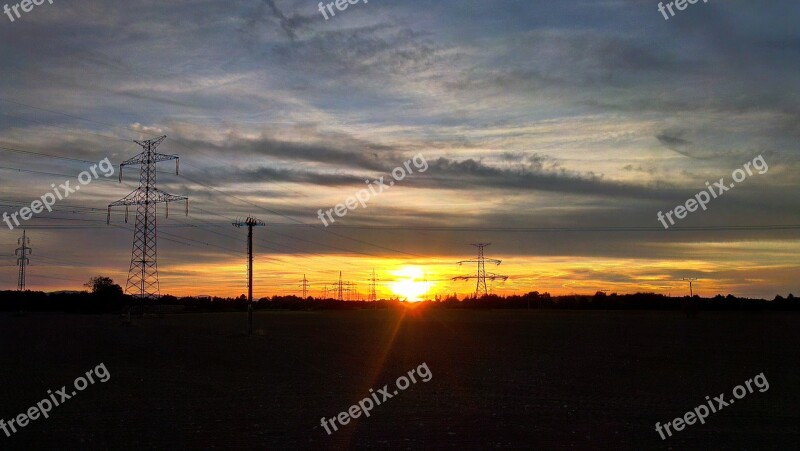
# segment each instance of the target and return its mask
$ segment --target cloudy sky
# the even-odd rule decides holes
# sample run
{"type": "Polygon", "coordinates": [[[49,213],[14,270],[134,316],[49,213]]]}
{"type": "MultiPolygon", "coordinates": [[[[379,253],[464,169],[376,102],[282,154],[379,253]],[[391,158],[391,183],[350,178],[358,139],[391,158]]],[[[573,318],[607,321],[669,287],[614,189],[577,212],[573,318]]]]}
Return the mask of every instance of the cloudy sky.
{"type": "MultiPolygon", "coordinates": [[[[159,263],[162,293],[236,295],[245,292],[245,232],[230,225],[238,216],[255,215],[268,224],[256,232],[256,296],[296,293],[305,273],[316,296],[342,272],[364,294],[372,267],[378,272],[380,296],[392,296],[392,285],[407,277],[428,278],[432,294],[474,291],[474,282],[448,280],[475,270],[455,263],[477,256],[469,243],[488,242],[487,255],[504,261],[490,270],[511,278],[491,285],[496,293],[593,293],[598,290],[684,294],[683,277],[698,277],[697,293],[768,297],[798,292],[800,201],[798,169],[800,32],[800,3],[789,1],[701,1],[665,21],[655,1],[629,0],[421,0],[360,2],[326,20],[312,0],[184,1],[54,0],[11,20],[0,15],[0,204],[10,214],[84,170],[106,156],[116,165],[142,150],[132,140],[168,135],[158,151],[181,156],[179,176],[170,162],[160,163],[159,189],[190,198],[190,217],[175,203],[168,219],[159,214],[159,263]],[[761,155],[769,171],[754,175],[666,231],[657,218],[721,178],[731,183],[731,172],[761,155]],[[404,179],[325,229],[316,211],[330,209],[417,154],[429,167],[404,179]]],[[[101,177],[24,224],[33,246],[28,288],[45,290],[76,289],[93,274],[109,275],[125,286],[135,213],[124,223],[124,209],[116,209],[106,226],[106,205],[127,195],[138,183],[137,168],[128,168],[120,185],[115,176],[101,177]]],[[[22,230],[4,228],[0,241],[6,261],[0,267],[0,288],[15,289],[17,276],[13,252],[22,230]]]]}

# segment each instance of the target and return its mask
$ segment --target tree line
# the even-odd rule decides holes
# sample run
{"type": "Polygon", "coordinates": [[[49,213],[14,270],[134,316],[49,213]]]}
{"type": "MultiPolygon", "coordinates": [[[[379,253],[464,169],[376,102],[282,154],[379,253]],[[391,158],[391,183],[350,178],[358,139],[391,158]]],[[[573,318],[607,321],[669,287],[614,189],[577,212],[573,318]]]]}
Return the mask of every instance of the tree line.
{"type": "MultiPolygon", "coordinates": [[[[559,309],[582,310],[683,310],[689,314],[701,310],[735,310],[800,311],[800,301],[790,293],[787,297],[777,296],[773,300],[742,298],[731,295],[705,298],[696,295],[692,297],[673,297],[652,293],[623,294],[598,292],[592,295],[573,295],[557,296],[533,291],[522,295],[503,296],[491,295],[475,298],[458,299],[455,295],[440,297],[415,304],[425,308],[480,309],[559,309]]],[[[178,297],[166,295],[156,299],[139,299],[124,294],[122,288],[107,277],[96,276],[83,285],[87,290],[76,292],[0,291],[0,311],[36,312],[97,313],[124,313],[138,308],[143,311],[165,312],[246,311],[248,302],[244,295],[230,298],[222,297],[178,297]]],[[[399,300],[359,301],[340,301],[333,299],[306,298],[278,295],[254,300],[254,308],[268,310],[367,309],[383,309],[400,306],[405,303],[399,300]]]]}

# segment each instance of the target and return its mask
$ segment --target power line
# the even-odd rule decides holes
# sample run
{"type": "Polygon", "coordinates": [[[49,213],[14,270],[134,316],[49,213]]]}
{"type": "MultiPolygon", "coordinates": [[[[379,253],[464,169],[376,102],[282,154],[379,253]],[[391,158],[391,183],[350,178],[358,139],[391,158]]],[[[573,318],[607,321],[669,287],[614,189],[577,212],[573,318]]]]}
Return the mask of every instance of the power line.
{"type": "Polygon", "coordinates": [[[93,164],[97,162],[92,161],[61,156],[50,154],[36,152],[30,151],[4,146],[0,146],[0,150],[8,152],[37,156],[45,157],[77,162],[93,164]]]}
{"type": "MultiPolygon", "coordinates": [[[[117,127],[118,125],[102,122],[66,113],[43,108],[31,105],[1,97],[0,96],[0,101],[4,101],[10,103],[38,110],[61,115],[72,118],[110,127],[113,129],[117,127]]],[[[129,127],[122,127],[135,132],[141,135],[142,132],[129,127]]]]}
{"type": "MultiPolygon", "coordinates": [[[[27,173],[32,173],[44,175],[59,176],[70,178],[75,178],[74,174],[72,175],[42,171],[33,170],[0,166],[0,169],[4,170],[8,170],[27,173]]],[[[101,181],[113,183],[115,181],[107,179],[99,178],[95,181],[101,181]]]]}
{"type": "MultiPolygon", "coordinates": [[[[70,131],[76,131],[73,129],[53,124],[49,124],[42,121],[37,120],[0,112],[2,115],[22,120],[41,124],[50,127],[54,127],[70,131]]],[[[81,133],[85,133],[115,140],[130,142],[130,140],[97,133],[84,130],[81,131],[81,133]]]]}
{"type": "MultiPolygon", "coordinates": [[[[648,232],[659,233],[664,230],[659,227],[548,227],[533,227],[511,228],[487,227],[483,228],[473,227],[450,227],[418,226],[414,227],[398,226],[332,226],[332,229],[359,229],[382,230],[419,230],[453,232],[487,232],[491,231],[504,232],[523,232],[530,233],[565,232],[588,233],[623,232],[648,232]]],[[[760,226],[714,226],[670,228],[670,232],[727,231],[785,230],[794,230],[800,228],[800,225],[762,225],[760,226]]],[[[392,251],[420,257],[422,256],[397,250],[338,234],[330,230],[320,229],[335,236],[392,251]]],[[[95,121],[64,113],[39,108],[17,102],[9,101],[12,103],[46,111],[92,122],[103,124],[102,122],[95,121]]],[[[32,153],[21,151],[29,154],[54,158],[92,163],[90,161],[52,155],[32,153]]],[[[253,205],[289,219],[300,225],[311,226],[293,218],[251,203],[253,205]]],[[[0,168],[0,169],[15,170],[26,172],[56,175],[56,174],[12,168],[0,168]]],[[[120,139],[85,131],[83,132],[113,139],[120,139]]],[[[218,190],[216,191],[238,200],[243,200],[218,190]]],[[[204,186],[209,186],[188,178],[186,179],[204,186]]],[[[290,248],[289,246],[278,244],[274,245],[290,248]]],[[[298,239],[287,235],[282,235],[292,239],[298,239]]],[[[55,219],[70,220],[66,218],[51,218],[55,219]]],[[[182,244],[190,246],[190,244],[174,241],[182,244]]],[[[104,124],[113,127],[117,126],[109,124],[104,124]]],[[[129,129],[139,133],[139,130],[129,129]]],[[[180,145],[184,145],[182,142],[178,141],[180,145]]],[[[360,254],[373,256],[372,254],[360,254]]]]}
{"type": "MultiPolygon", "coordinates": [[[[219,193],[224,196],[232,198],[267,212],[287,219],[297,224],[306,226],[310,225],[290,216],[262,206],[228,193],[225,193],[214,187],[183,176],[186,179],[206,187],[219,193]]],[[[343,235],[338,234],[332,231],[324,229],[316,229],[333,235],[342,238],[390,251],[417,257],[423,257],[423,256],[379,245],[343,235]]],[[[352,252],[361,253],[356,251],[348,251],[352,252]]]]}
{"type": "MultiPolygon", "coordinates": [[[[408,253],[350,237],[337,234],[330,229],[360,229],[383,230],[414,230],[460,232],[576,232],[580,233],[599,232],[656,232],[665,231],[660,227],[521,227],[517,228],[503,227],[463,227],[441,226],[413,226],[333,225],[328,229],[318,229],[343,238],[394,252],[398,252],[418,257],[422,256],[408,253]]],[[[709,226],[689,227],[674,227],[666,230],[670,232],[711,231],[735,231],[742,230],[746,231],[793,230],[800,229],[800,225],[796,224],[780,225],[709,226]]],[[[263,207],[222,191],[181,174],[185,179],[218,192],[224,195],[288,219],[300,225],[314,227],[314,225],[305,223],[294,218],[263,207]]],[[[39,107],[0,97],[0,101],[4,101],[22,106],[115,128],[117,125],[107,123],[49,109],[39,107]]],[[[0,146],[0,149],[81,162],[95,163],[91,161],[38,153],[0,146]]],[[[0,167],[0,169],[12,170],[50,175],[60,175],[70,177],[69,175],[26,170],[16,168],[0,167]]],[[[180,139],[172,141],[189,149],[180,139]]],[[[142,131],[127,127],[122,127],[137,133],[142,131]]],[[[207,156],[211,160],[225,164],[221,160],[207,156]]],[[[121,139],[105,135],[100,136],[116,140],[121,139]]],[[[74,130],[79,132],[92,133],[84,130],[74,130]]],[[[288,225],[278,223],[276,225],[288,225]]]]}
{"type": "MultiPolygon", "coordinates": [[[[800,224],[775,224],[771,225],[724,225],[672,227],[666,230],[662,227],[633,226],[607,227],[519,227],[515,228],[507,227],[470,227],[448,226],[426,226],[404,225],[389,226],[373,225],[330,225],[327,229],[395,230],[457,232],[669,232],[673,231],[682,232],[711,231],[763,230],[793,230],[800,229],[800,224]]],[[[320,228],[324,226],[305,224],[304,225],[311,228],[320,228]]],[[[288,224],[276,223],[266,223],[269,225],[284,226],[288,224]]]]}

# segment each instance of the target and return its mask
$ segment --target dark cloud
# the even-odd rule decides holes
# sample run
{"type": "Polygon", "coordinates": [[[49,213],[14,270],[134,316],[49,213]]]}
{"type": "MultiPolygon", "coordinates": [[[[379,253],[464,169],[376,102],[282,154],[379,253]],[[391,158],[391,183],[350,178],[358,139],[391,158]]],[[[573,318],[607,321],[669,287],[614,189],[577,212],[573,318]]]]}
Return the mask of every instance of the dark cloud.
{"type": "Polygon", "coordinates": [[[274,0],[262,0],[254,15],[248,18],[246,22],[245,30],[249,33],[255,32],[256,24],[267,22],[267,13],[276,20],[291,42],[297,42],[297,31],[310,24],[317,17],[308,15],[294,14],[287,16],[278,6],[274,0]],[[269,9],[268,13],[265,8],[269,9]]]}
{"type": "Polygon", "coordinates": [[[656,136],[659,141],[664,145],[670,148],[683,147],[692,144],[687,140],[682,138],[682,133],[678,132],[676,133],[672,133],[668,131],[664,131],[656,136]]]}

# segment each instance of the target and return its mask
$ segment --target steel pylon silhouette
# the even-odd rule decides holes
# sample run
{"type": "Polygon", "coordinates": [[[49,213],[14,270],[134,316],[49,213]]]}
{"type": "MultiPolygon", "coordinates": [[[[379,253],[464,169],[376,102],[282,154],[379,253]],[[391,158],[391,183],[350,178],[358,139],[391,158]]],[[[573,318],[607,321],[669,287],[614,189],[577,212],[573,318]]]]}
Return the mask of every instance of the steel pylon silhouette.
{"type": "Polygon", "coordinates": [[[486,283],[486,278],[493,281],[499,279],[504,281],[507,280],[508,276],[487,273],[485,269],[485,262],[489,262],[500,266],[501,261],[496,259],[485,258],[484,253],[484,248],[492,243],[474,243],[470,245],[478,247],[478,258],[475,260],[466,260],[458,262],[459,266],[465,263],[477,263],[477,272],[475,276],[461,276],[453,277],[452,280],[462,280],[477,279],[475,295],[476,299],[481,296],[481,292],[484,295],[489,295],[486,283]]]}
{"type": "Polygon", "coordinates": [[[18,291],[25,291],[26,287],[26,283],[25,279],[26,273],[26,267],[30,262],[27,256],[33,252],[29,246],[31,240],[26,237],[26,231],[23,230],[23,236],[17,240],[20,247],[15,250],[15,255],[18,256],[17,263],[19,267],[18,280],[18,291]]]}
{"type": "Polygon", "coordinates": [[[302,299],[306,299],[308,295],[308,290],[309,282],[307,279],[305,273],[303,277],[304,278],[300,281],[302,284],[302,299]]]}
{"type": "Polygon", "coordinates": [[[377,279],[375,274],[375,270],[373,269],[372,271],[372,275],[370,281],[370,288],[369,299],[367,299],[371,302],[376,302],[377,300],[376,287],[376,283],[377,279]]]}
{"type": "Polygon", "coordinates": [[[167,136],[162,136],[151,140],[134,141],[143,148],[142,152],[120,164],[119,179],[121,183],[123,167],[136,165],[140,165],[140,178],[139,187],[124,198],[109,204],[107,222],[110,222],[111,207],[125,206],[125,223],[128,218],[128,207],[136,204],[136,219],[132,249],[132,254],[128,278],[126,285],[126,292],[142,299],[160,296],[157,263],[157,204],[165,203],[166,217],[169,213],[168,202],[183,200],[186,204],[186,213],[188,217],[188,197],[169,194],[156,188],[156,166],[158,162],[176,160],[176,174],[178,174],[178,156],[158,153],[155,150],[167,136]]]}

